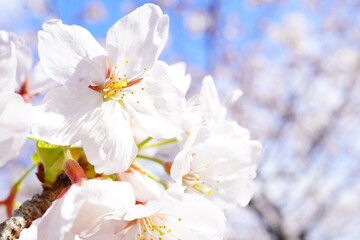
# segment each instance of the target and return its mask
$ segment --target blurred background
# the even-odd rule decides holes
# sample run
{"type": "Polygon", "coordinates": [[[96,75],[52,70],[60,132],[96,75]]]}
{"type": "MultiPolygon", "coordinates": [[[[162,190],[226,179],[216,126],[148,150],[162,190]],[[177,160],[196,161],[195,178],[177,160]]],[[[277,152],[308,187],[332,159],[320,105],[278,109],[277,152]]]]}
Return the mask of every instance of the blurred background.
{"type": "MultiPolygon", "coordinates": [[[[228,228],[226,240],[258,239],[360,239],[360,47],[360,0],[160,0],[151,2],[158,4],[170,17],[170,38],[166,49],[160,58],[170,63],[185,61],[193,80],[189,97],[198,91],[203,77],[210,74],[214,77],[221,96],[224,100],[234,89],[239,88],[243,91],[243,96],[228,108],[231,117],[250,130],[252,139],[260,140],[264,146],[256,180],[257,191],[248,207],[227,212],[228,228]]],[[[0,0],[0,29],[11,31],[23,37],[32,48],[36,59],[37,33],[45,19],[60,18],[64,23],[82,25],[101,41],[105,36],[109,27],[121,17],[148,1],[72,0],[0,0]]],[[[28,160],[10,162],[0,173],[0,199],[5,197],[9,188],[22,170],[32,165],[28,160]]],[[[40,189],[29,185],[21,193],[24,199],[40,189]]],[[[31,154],[34,145],[30,141],[26,146],[31,154]]]]}

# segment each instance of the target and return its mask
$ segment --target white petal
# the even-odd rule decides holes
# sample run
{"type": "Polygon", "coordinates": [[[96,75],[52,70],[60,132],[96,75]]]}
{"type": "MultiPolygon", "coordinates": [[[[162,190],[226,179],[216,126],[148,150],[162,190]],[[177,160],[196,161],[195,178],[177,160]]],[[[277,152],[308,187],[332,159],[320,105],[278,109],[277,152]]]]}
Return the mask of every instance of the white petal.
{"type": "Polygon", "coordinates": [[[142,174],[135,170],[131,169],[128,169],[130,170],[120,174],[120,177],[122,181],[124,181],[129,182],[132,186],[134,190],[136,199],[139,202],[145,203],[149,201],[150,200],[159,199],[161,195],[160,193],[159,184],[152,180],[144,174],[142,174]]]}
{"type": "Polygon", "coordinates": [[[203,79],[202,88],[200,94],[200,101],[202,105],[203,109],[203,113],[207,122],[221,120],[225,119],[226,111],[226,110],[220,103],[218,93],[213,79],[211,76],[207,76],[203,79]]]}
{"type": "Polygon", "coordinates": [[[74,89],[65,85],[63,87],[52,89],[44,98],[42,105],[34,108],[34,122],[32,131],[35,136],[39,137],[43,140],[56,145],[68,145],[73,144],[81,140],[82,136],[81,128],[88,120],[94,110],[104,102],[100,94],[88,88],[80,89],[74,89]]]}
{"type": "Polygon", "coordinates": [[[124,114],[127,114],[122,109],[119,103],[115,101],[109,101],[103,103],[100,107],[95,110],[91,116],[89,122],[82,128],[82,143],[89,162],[95,166],[95,171],[99,173],[111,174],[126,171],[137,154],[137,148],[132,135],[129,122],[124,114]]]}
{"type": "Polygon", "coordinates": [[[241,204],[243,206],[249,203],[253,190],[253,185],[252,180],[256,175],[256,165],[261,149],[261,145],[259,142],[250,140],[248,130],[240,127],[236,122],[230,121],[224,121],[217,124],[213,124],[205,128],[195,129],[187,140],[185,147],[176,157],[171,169],[171,176],[176,182],[181,183],[187,186],[186,191],[200,194],[214,202],[222,209],[234,208],[241,204]],[[197,175],[200,186],[203,187],[204,191],[210,190],[211,194],[204,194],[194,187],[194,182],[190,182],[182,177],[188,173],[197,175]],[[206,139],[206,132],[211,132],[206,139]]]}
{"type": "Polygon", "coordinates": [[[186,150],[184,151],[180,151],[175,158],[175,159],[171,167],[170,175],[173,180],[177,182],[181,182],[183,176],[190,172],[191,160],[192,162],[191,152],[190,152],[186,150]]]}
{"type": "Polygon", "coordinates": [[[39,218],[32,222],[31,226],[29,228],[23,229],[19,238],[19,240],[37,240],[38,225],[41,220],[41,218],[39,218]]]}
{"type": "MultiPolygon", "coordinates": [[[[16,83],[14,78],[13,80],[16,84],[17,88],[21,86],[25,78],[29,73],[31,69],[33,61],[32,53],[30,48],[26,45],[24,39],[20,38],[14,33],[0,30],[0,58],[4,58],[12,50],[17,60],[14,66],[16,70],[16,83]]],[[[9,66],[13,64],[9,62],[4,63],[9,66]]]]}
{"type": "MultiPolygon", "coordinates": [[[[138,86],[134,85],[134,94],[128,94],[124,97],[124,101],[127,110],[134,119],[140,128],[151,137],[162,139],[163,138],[171,138],[176,136],[183,132],[183,125],[184,123],[182,114],[184,110],[184,97],[174,84],[167,77],[167,66],[160,62],[159,61],[138,86]],[[144,90],[140,90],[143,86],[144,90]]],[[[126,91],[132,91],[131,88],[126,91]]]]}
{"type": "Polygon", "coordinates": [[[160,212],[167,215],[176,216],[176,222],[174,222],[172,229],[173,234],[178,237],[182,239],[188,239],[192,240],[203,239],[216,240],[221,239],[223,232],[225,228],[225,217],[223,212],[218,207],[208,200],[200,196],[193,194],[184,194],[183,199],[179,202],[170,205],[165,209],[160,212]],[[178,221],[178,218],[181,218],[181,221],[178,221]],[[186,236],[188,238],[183,238],[186,236]]]}
{"type": "Polygon", "coordinates": [[[121,19],[112,26],[107,33],[106,42],[106,49],[110,60],[111,66],[117,65],[121,71],[129,76],[133,76],[141,72],[146,68],[150,69],[153,65],[164,48],[168,37],[168,16],[163,14],[161,10],[158,6],[151,4],[145,4],[121,19]]]}
{"type": "Polygon", "coordinates": [[[30,94],[34,95],[38,94],[43,93],[53,87],[54,87],[59,84],[59,83],[49,78],[46,74],[40,61],[35,66],[31,75],[29,79],[29,83],[28,88],[30,94]]]}
{"type": "MultiPolygon", "coordinates": [[[[2,46],[0,49],[1,50],[0,55],[0,91],[7,91],[9,92],[14,91],[16,80],[15,82],[16,76],[16,64],[17,66],[16,53],[15,46],[14,44],[10,44],[10,46],[2,46]]],[[[2,33],[5,31],[0,31],[0,39],[1,41],[2,33]]]]}
{"type": "Polygon", "coordinates": [[[188,90],[190,86],[191,80],[191,76],[188,74],[186,74],[186,64],[183,62],[179,62],[175,64],[169,66],[169,75],[170,75],[174,85],[179,89],[184,96],[188,90]]]}
{"type": "Polygon", "coordinates": [[[132,209],[135,203],[135,199],[133,190],[129,183],[122,182],[118,182],[99,180],[89,180],[81,188],[80,198],[88,199],[81,207],[73,223],[72,231],[77,234],[81,235],[81,237],[88,237],[96,235],[113,234],[118,230],[124,228],[127,222],[122,220],[125,213],[132,209]]]}
{"type": "Polygon", "coordinates": [[[90,180],[80,185],[72,185],[66,194],[60,199],[56,200],[44,215],[39,225],[38,234],[38,239],[49,240],[56,236],[56,239],[63,240],[71,240],[76,239],[74,234],[79,235],[84,234],[92,240],[91,236],[95,227],[98,231],[94,233],[100,235],[114,234],[114,226],[123,226],[125,222],[121,220],[122,216],[135,204],[134,194],[131,187],[128,183],[99,180],[90,180]],[[112,213],[116,221],[106,221],[110,218],[103,218],[109,215],[111,220],[112,213]],[[102,232],[106,230],[111,232],[102,232]]]}
{"type": "Polygon", "coordinates": [[[84,82],[84,84],[100,84],[105,80],[107,71],[105,50],[101,46],[87,30],[79,26],[73,25],[69,26],[64,24],[59,20],[48,20],[43,25],[43,31],[39,31],[38,35],[39,39],[39,57],[49,77],[61,83],[65,83],[71,79],[77,81],[84,82]]]}
{"type": "Polygon", "coordinates": [[[32,112],[31,105],[25,103],[20,95],[13,93],[0,96],[0,102],[6,102],[5,106],[1,107],[3,109],[0,113],[0,167],[4,165],[7,161],[16,157],[19,153],[25,141],[31,125],[32,119],[32,112]],[[1,99],[5,95],[6,99],[1,99]]]}
{"type": "Polygon", "coordinates": [[[29,77],[30,72],[33,65],[33,58],[31,49],[26,45],[23,39],[19,38],[17,40],[18,42],[16,51],[17,63],[17,90],[19,90],[23,84],[26,78],[29,77]]]}

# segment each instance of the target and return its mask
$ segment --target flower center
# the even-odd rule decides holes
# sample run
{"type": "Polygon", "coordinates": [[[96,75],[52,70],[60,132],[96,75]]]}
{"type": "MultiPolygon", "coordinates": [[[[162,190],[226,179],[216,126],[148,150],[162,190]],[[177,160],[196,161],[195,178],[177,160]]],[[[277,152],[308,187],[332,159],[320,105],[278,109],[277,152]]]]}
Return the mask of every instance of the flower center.
{"type": "Polygon", "coordinates": [[[183,185],[190,189],[194,190],[201,193],[208,194],[212,194],[212,189],[211,185],[206,184],[204,180],[202,180],[206,177],[205,173],[209,166],[210,165],[206,164],[200,166],[195,169],[192,169],[191,172],[183,176],[182,179],[183,185]]]}
{"type": "MultiPolygon", "coordinates": [[[[111,99],[119,100],[123,100],[127,93],[134,94],[138,89],[144,90],[144,88],[135,89],[133,86],[137,85],[141,82],[143,78],[139,77],[147,70],[147,68],[135,75],[130,77],[128,77],[126,73],[122,72],[118,66],[114,66],[113,68],[108,70],[108,77],[104,83],[104,84],[97,86],[89,86],[89,88],[99,92],[102,94],[104,101],[107,101],[111,99]]],[[[125,62],[128,63],[128,61],[125,62]]]]}
{"type": "Polygon", "coordinates": [[[210,195],[213,192],[211,186],[207,185],[204,181],[201,180],[198,174],[189,173],[184,176],[183,175],[182,181],[185,186],[198,192],[208,194],[210,195]]]}
{"type": "MultiPolygon", "coordinates": [[[[136,234],[136,239],[139,240],[161,240],[168,239],[165,237],[170,235],[174,237],[172,234],[172,230],[167,227],[166,224],[166,217],[161,215],[157,215],[148,217],[145,218],[137,219],[132,226],[136,228],[135,232],[136,234]]],[[[177,221],[182,221],[182,219],[178,217],[177,221]]],[[[182,240],[179,238],[174,238],[174,239],[178,240],[182,240]]]]}

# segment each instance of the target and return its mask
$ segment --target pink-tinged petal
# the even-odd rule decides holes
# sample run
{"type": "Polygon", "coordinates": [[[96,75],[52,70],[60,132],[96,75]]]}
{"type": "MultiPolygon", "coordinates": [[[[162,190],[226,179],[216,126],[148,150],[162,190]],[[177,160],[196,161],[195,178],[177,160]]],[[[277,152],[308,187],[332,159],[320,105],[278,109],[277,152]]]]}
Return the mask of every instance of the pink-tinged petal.
{"type": "Polygon", "coordinates": [[[122,172],[129,168],[137,153],[137,149],[126,114],[119,103],[115,101],[109,101],[104,103],[94,111],[86,124],[82,129],[82,143],[89,162],[95,166],[95,171],[99,173],[112,174],[122,172]]]}
{"type": "Polygon", "coordinates": [[[83,126],[89,119],[95,109],[102,104],[103,100],[100,94],[88,88],[79,89],[74,89],[68,86],[65,86],[53,89],[48,92],[44,98],[43,103],[39,106],[34,108],[34,121],[32,131],[34,135],[50,143],[58,145],[65,145],[74,144],[77,142],[82,140],[82,134],[81,129],[83,126]]]}
{"type": "Polygon", "coordinates": [[[168,69],[165,63],[161,62],[157,62],[157,63],[138,85],[135,85],[127,90],[124,98],[124,102],[127,110],[140,128],[147,134],[152,137],[160,139],[176,137],[183,132],[183,112],[185,108],[184,103],[184,97],[177,87],[173,85],[172,81],[168,78],[167,71],[168,69]]]}
{"type": "Polygon", "coordinates": [[[87,30],[79,26],[73,25],[66,25],[61,22],[61,20],[48,20],[43,25],[43,30],[38,32],[39,42],[39,56],[45,70],[49,77],[63,84],[71,80],[87,85],[91,84],[96,85],[101,84],[106,78],[107,69],[106,62],[106,53],[103,48],[87,30]]]}
{"type": "Polygon", "coordinates": [[[121,19],[112,26],[107,33],[106,42],[106,49],[110,60],[111,66],[117,65],[122,72],[128,76],[133,76],[144,71],[144,68],[151,68],[164,48],[167,41],[169,23],[168,16],[163,14],[161,10],[158,6],[151,4],[145,4],[121,19]]]}
{"type": "Polygon", "coordinates": [[[0,160],[0,167],[4,165],[7,161],[12,159],[16,157],[19,153],[25,141],[31,125],[32,119],[32,110],[31,105],[25,103],[20,95],[13,93],[8,94],[0,94],[0,102],[4,101],[6,104],[0,108],[2,109],[0,113],[0,153],[1,151],[0,160]],[[1,99],[2,97],[6,97],[6,99],[1,99]]]}

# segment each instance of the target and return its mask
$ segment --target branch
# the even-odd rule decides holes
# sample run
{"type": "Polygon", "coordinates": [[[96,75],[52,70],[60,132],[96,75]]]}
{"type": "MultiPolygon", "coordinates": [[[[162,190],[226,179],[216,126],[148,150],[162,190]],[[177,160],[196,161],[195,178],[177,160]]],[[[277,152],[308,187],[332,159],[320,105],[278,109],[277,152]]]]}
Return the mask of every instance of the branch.
{"type": "Polygon", "coordinates": [[[263,226],[265,231],[270,235],[272,239],[282,240],[287,239],[286,233],[284,231],[282,223],[284,221],[281,210],[274,204],[262,193],[257,198],[253,198],[249,203],[248,208],[252,210],[259,219],[263,226]]]}
{"type": "Polygon", "coordinates": [[[25,201],[20,207],[20,208],[14,211],[11,217],[7,220],[0,224],[0,240],[12,240],[17,239],[20,235],[22,230],[31,226],[32,222],[38,218],[42,217],[42,216],[61,192],[64,189],[71,185],[70,181],[67,176],[63,174],[64,175],[60,175],[56,183],[51,187],[47,187],[43,186],[43,190],[41,194],[37,194],[30,200],[25,201]]]}

